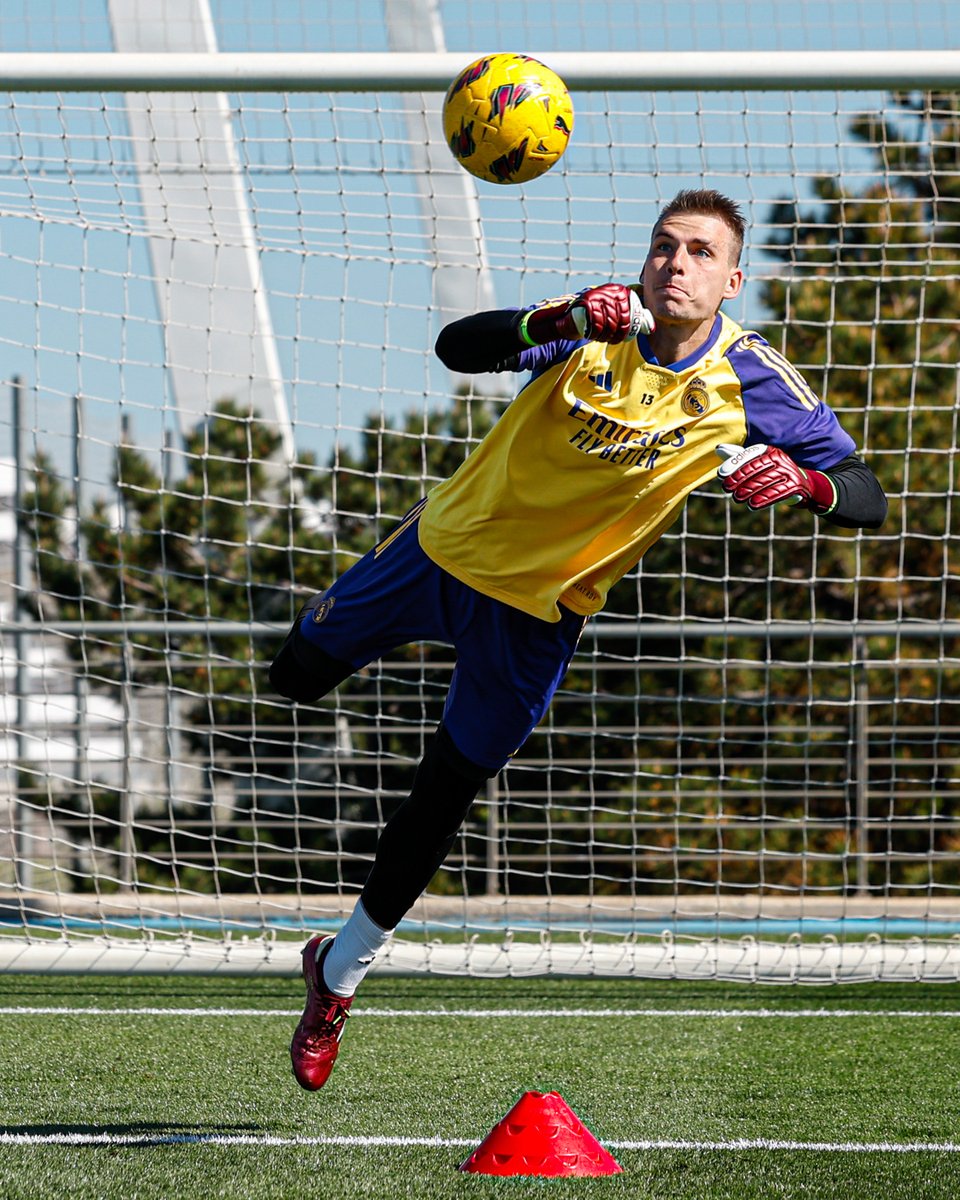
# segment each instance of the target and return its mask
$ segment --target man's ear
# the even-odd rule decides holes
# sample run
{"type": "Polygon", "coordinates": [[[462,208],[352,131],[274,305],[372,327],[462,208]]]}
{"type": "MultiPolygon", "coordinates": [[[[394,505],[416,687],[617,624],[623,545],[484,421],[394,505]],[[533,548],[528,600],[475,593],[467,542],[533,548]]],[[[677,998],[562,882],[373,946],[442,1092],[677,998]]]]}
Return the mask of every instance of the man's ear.
{"type": "Polygon", "coordinates": [[[726,300],[734,298],[739,294],[742,288],[744,279],[744,273],[740,268],[736,268],[731,273],[725,289],[723,298],[726,300]]]}

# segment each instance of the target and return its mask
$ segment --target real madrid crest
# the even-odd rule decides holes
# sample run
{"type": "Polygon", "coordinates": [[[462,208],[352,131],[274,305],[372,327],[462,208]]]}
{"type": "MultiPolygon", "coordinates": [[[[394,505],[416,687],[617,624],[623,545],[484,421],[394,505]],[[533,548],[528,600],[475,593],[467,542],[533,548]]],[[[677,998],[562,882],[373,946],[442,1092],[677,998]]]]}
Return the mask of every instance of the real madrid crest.
{"type": "Polygon", "coordinates": [[[323,600],[314,610],[312,616],[312,621],[318,624],[322,622],[329,614],[335,603],[335,597],[330,597],[323,600]]]}
{"type": "Polygon", "coordinates": [[[701,416],[708,411],[710,401],[706,383],[699,377],[694,377],[686,387],[681,398],[681,407],[685,414],[691,417],[701,416]]]}

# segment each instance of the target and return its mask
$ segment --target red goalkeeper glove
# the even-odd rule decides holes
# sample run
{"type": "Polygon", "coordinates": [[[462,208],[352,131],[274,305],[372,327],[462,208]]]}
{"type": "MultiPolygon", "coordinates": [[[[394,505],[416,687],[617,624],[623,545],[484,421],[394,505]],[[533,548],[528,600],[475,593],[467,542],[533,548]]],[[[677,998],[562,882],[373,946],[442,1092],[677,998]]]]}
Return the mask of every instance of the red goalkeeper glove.
{"type": "Polygon", "coordinates": [[[560,339],[577,340],[583,338],[613,344],[619,343],[642,332],[651,333],[655,326],[653,318],[632,289],[622,284],[610,283],[586,290],[575,297],[547,303],[524,314],[519,321],[518,332],[525,345],[539,345],[560,339]]]}
{"type": "Polygon", "coordinates": [[[778,447],[763,445],[754,445],[741,450],[734,447],[718,447],[718,453],[725,454],[735,451],[717,470],[724,489],[739,503],[746,503],[752,510],[762,510],[784,501],[801,506],[821,515],[830,511],[837,498],[833,485],[827,476],[818,471],[802,468],[778,447]]]}

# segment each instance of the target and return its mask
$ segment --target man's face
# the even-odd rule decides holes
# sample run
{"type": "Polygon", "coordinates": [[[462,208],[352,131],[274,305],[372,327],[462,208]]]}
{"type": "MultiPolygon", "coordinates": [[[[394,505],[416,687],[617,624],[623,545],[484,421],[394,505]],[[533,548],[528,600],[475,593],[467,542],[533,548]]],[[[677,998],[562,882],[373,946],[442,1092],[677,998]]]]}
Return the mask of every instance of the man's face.
{"type": "Polygon", "coordinates": [[[674,324],[703,321],[713,317],[724,300],[733,298],[739,293],[743,278],[742,273],[734,264],[734,234],[720,218],[695,214],[676,214],[667,218],[656,228],[641,276],[645,306],[651,310],[658,324],[674,324]]]}

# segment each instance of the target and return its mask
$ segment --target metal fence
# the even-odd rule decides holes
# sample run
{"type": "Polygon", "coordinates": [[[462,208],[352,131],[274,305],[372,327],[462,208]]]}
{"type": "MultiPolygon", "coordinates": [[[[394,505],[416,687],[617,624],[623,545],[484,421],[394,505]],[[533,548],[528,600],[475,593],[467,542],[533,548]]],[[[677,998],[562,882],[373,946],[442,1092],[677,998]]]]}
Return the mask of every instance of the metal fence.
{"type": "MultiPolygon", "coordinates": [[[[955,625],[825,627],[655,624],[597,621],[590,628],[547,720],[480,799],[437,884],[444,890],[483,895],[572,892],[617,894],[713,887],[852,895],[912,895],[958,888],[960,729],[944,716],[945,689],[932,689],[943,703],[912,698],[904,681],[921,671],[951,675],[955,625]],[[738,672],[794,672],[798,695],[786,716],[777,698],[748,696],[750,720],[739,720],[738,672]],[[870,641],[895,636],[938,647],[937,656],[868,655],[870,641]],[[706,700],[676,681],[701,671],[720,672],[726,696],[706,700]],[[811,651],[798,661],[777,655],[778,644],[805,638],[811,651]],[[687,643],[683,662],[655,651],[667,638],[687,643]],[[632,660],[605,652],[612,641],[636,648],[632,660]]],[[[142,622],[74,624],[40,632],[24,621],[0,626],[5,658],[6,827],[0,872],[24,890],[121,890],[144,884],[198,891],[354,889],[368,870],[379,825],[405,793],[425,739],[438,720],[451,663],[445,650],[430,646],[367,671],[316,707],[292,708],[269,693],[265,657],[283,630],[274,624],[142,622]],[[215,719],[217,698],[164,682],[177,665],[176,641],[200,627],[216,663],[218,638],[243,636],[250,648],[251,693],[235,699],[229,722],[215,719]],[[156,679],[144,678],[137,656],[153,662],[156,679]]]]}

